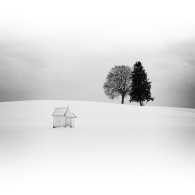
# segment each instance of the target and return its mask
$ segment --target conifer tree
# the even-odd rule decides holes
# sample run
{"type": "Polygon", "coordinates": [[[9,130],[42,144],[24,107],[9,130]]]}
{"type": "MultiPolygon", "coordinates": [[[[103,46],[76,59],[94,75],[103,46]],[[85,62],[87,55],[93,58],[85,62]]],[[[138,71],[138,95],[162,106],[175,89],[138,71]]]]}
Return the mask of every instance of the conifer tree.
{"type": "Polygon", "coordinates": [[[151,81],[150,83],[148,78],[147,80],[147,74],[144,69],[141,63],[139,61],[134,64],[132,74],[132,81],[131,90],[129,94],[130,96],[130,102],[139,102],[141,107],[142,105],[143,107],[143,102],[146,101],[154,100],[154,97],[151,97],[151,91],[150,93],[151,85],[151,81]]]}

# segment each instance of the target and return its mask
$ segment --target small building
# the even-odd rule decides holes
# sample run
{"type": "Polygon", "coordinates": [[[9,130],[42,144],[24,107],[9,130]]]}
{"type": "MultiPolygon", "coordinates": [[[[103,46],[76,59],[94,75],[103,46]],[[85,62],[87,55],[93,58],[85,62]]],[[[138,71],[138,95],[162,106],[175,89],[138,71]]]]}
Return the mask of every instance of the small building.
{"type": "Polygon", "coordinates": [[[60,108],[55,108],[55,109],[52,115],[53,117],[53,128],[60,127],[64,127],[68,126],[72,128],[73,127],[74,129],[75,125],[75,120],[76,116],[72,113],[70,111],[69,107],[64,107],[60,108]]]}

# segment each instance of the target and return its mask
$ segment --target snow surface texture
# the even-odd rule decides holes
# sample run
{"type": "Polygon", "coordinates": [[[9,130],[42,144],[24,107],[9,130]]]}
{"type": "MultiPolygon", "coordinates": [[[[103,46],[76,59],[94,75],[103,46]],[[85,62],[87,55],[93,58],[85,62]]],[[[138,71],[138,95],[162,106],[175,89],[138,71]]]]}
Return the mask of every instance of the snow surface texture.
{"type": "Polygon", "coordinates": [[[10,102],[0,103],[0,194],[26,194],[56,194],[61,195],[84,194],[97,195],[104,194],[108,195],[118,194],[122,195],[131,194],[153,194],[157,195],[164,194],[195,194],[195,189],[194,185],[195,177],[195,109],[152,107],[144,107],[103,103],[70,101],[24,101],[22,102],[10,102]],[[53,129],[53,121],[52,114],[55,107],[65,107],[69,105],[70,109],[77,117],[75,120],[75,128],[57,128],[53,129]]]}

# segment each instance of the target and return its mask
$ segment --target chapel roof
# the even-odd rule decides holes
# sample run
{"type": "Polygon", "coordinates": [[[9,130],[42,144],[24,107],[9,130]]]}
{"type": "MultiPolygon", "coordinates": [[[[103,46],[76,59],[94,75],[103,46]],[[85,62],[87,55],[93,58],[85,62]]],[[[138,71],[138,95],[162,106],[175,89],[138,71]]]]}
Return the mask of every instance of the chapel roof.
{"type": "Polygon", "coordinates": [[[70,111],[69,107],[62,107],[60,108],[55,108],[53,113],[52,116],[65,116],[71,118],[76,118],[76,116],[72,113],[70,111]]]}
{"type": "Polygon", "coordinates": [[[65,116],[66,113],[68,109],[68,107],[63,107],[61,108],[55,108],[54,112],[53,112],[52,116],[65,116]]]}

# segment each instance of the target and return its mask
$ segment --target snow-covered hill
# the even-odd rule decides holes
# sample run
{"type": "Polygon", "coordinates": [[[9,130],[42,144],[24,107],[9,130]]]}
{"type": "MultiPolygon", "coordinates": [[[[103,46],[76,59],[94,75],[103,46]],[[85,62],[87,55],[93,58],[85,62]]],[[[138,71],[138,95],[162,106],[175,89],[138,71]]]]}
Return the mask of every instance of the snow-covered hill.
{"type": "Polygon", "coordinates": [[[194,182],[195,174],[195,110],[178,108],[146,107],[104,103],[71,101],[23,101],[19,102],[0,102],[0,194],[71,194],[88,194],[92,195],[97,194],[159,194],[195,194],[194,182]],[[70,128],[59,128],[53,129],[53,123],[52,114],[55,107],[65,107],[69,105],[71,111],[77,116],[74,129],[70,128]]]}

